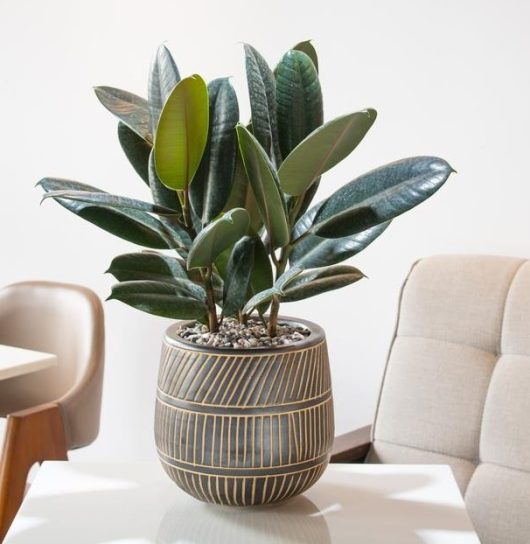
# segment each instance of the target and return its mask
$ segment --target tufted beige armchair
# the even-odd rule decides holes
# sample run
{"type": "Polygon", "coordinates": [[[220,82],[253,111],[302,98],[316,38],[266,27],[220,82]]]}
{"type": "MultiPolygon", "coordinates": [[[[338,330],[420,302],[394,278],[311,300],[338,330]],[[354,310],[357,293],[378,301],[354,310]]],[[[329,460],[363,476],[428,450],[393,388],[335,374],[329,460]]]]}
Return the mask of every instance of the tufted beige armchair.
{"type": "Polygon", "coordinates": [[[331,462],[407,463],[450,464],[482,544],[530,544],[530,261],[516,258],[485,256],[437,256],[422,260],[414,265],[402,289],[397,327],[390,350],[373,427],[368,427],[337,437],[331,462]]]}

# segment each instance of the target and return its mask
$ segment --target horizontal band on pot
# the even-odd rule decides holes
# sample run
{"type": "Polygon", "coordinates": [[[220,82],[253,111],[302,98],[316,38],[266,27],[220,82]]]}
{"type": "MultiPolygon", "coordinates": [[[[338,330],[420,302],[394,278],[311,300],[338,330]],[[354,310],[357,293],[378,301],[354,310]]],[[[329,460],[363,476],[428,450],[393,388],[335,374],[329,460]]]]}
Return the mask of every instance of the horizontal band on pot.
{"type": "Polygon", "coordinates": [[[327,402],[332,398],[332,393],[330,389],[321,395],[303,401],[288,403],[280,405],[258,406],[230,406],[208,405],[186,400],[178,399],[170,396],[159,389],[157,391],[157,400],[171,407],[178,409],[202,414],[226,416],[233,415],[245,416],[264,415],[277,415],[295,412],[309,408],[313,408],[327,402]]]}
{"type": "Polygon", "coordinates": [[[249,467],[240,467],[236,468],[230,467],[210,467],[202,465],[196,465],[173,459],[164,454],[159,449],[158,452],[161,461],[172,467],[186,472],[203,475],[207,475],[234,478],[243,478],[263,476],[284,476],[298,473],[313,469],[328,462],[328,453],[311,460],[289,465],[266,467],[259,467],[255,468],[249,467]]]}

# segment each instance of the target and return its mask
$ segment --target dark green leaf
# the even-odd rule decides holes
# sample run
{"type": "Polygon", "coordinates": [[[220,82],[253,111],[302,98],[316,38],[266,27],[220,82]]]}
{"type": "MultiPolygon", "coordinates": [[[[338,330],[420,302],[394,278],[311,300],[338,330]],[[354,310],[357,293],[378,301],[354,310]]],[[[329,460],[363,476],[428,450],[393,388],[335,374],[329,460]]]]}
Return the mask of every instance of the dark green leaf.
{"type": "Polygon", "coordinates": [[[202,78],[195,74],[180,81],[170,94],[163,108],[159,121],[154,148],[156,170],[159,178],[167,188],[186,191],[196,172],[202,157],[206,145],[208,134],[208,93],[206,85],[202,78]]]}
{"type": "Polygon", "coordinates": [[[174,257],[170,257],[156,252],[142,252],[140,253],[130,253],[119,255],[113,259],[107,272],[111,273],[119,282],[140,280],[159,281],[170,283],[175,279],[189,279],[185,269],[185,263],[174,257]]]}
{"type": "Polygon", "coordinates": [[[42,201],[49,198],[58,199],[65,199],[78,201],[99,206],[103,206],[113,208],[122,208],[152,213],[160,215],[178,215],[179,211],[135,199],[99,192],[101,191],[90,192],[82,190],[59,190],[49,192],[44,195],[42,201]]]}
{"type": "Polygon", "coordinates": [[[177,210],[180,216],[182,215],[181,205],[176,191],[168,188],[164,186],[158,177],[154,162],[154,151],[152,151],[149,158],[148,172],[149,178],[149,184],[153,198],[153,201],[157,204],[166,207],[177,210]]]}
{"type": "Polygon", "coordinates": [[[274,247],[283,247],[289,242],[289,231],[285,203],[279,187],[276,173],[265,152],[256,139],[243,125],[239,124],[237,128],[240,149],[245,169],[255,197],[262,220],[266,227],[274,247]]]}
{"type": "Polygon", "coordinates": [[[264,306],[270,302],[275,297],[281,300],[284,293],[284,290],[289,283],[293,281],[295,277],[302,273],[302,269],[297,266],[290,268],[279,277],[271,288],[262,291],[255,294],[246,304],[242,311],[245,314],[249,314],[256,308],[260,306],[264,306]]]}
{"type": "Polygon", "coordinates": [[[318,74],[318,69],[319,69],[317,52],[316,51],[310,40],[306,40],[308,41],[303,41],[295,45],[292,49],[304,52],[305,54],[309,56],[313,63],[318,74]]]}
{"type": "Polygon", "coordinates": [[[276,91],[279,143],[282,156],[287,157],[292,150],[313,131],[323,123],[323,109],[322,94],[317,72],[312,61],[305,53],[293,50],[287,52],[281,60],[276,70],[276,91]]]}
{"type": "Polygon", "coordinates": [[[358,207],[356,208],[348,209],[330,217],[324,221],[320,222],[310,229],[311,233],[321,237],[334,239],[359,233],[379,223],[377,214],[369,207],[358,207]]]}
{"type": "Polygon", "coordinates": [[[148,164],[152,146],[142,138],[140,137],[126,125],[121,120],[118,124],[118,136],[120,144],[131,165],[132,165],[137,174],[142,178],[145,183],[149,185],[148,164]]]}
{"type": "Polygon", "coordinates": [[[272,288],[262,291],[249,300],[243,309],[243,313],[248,314],[260,304],[264,304],[276,297],[282,302],[293,302],[314,296],[325,292],[343,287],[359,280],[365,275],[353,266],[337,265],[328,267],[303,271],[297,266],[290,269],[277,280],[272,288]]]}
{"type": "Polygon", "coordinates": [[[170,52],[166,46],[163,44],[158,47],[152,60],[149,77],[148,88],[148,98],[152,121],[152,133],[155,134],[158,122],[163,106],[171,92],[180,80],[180,75],[175,62],[170,52]]]}
{"type": "MultiPolygon", "coordinates": [[[[149,213],[128,209],[117,209],[94,206],[86,203],[58,198],[56,201],[62,206],[73,213],[108,232],[128,241],[144,247],[159,249],[176,248],[177,244],[159,220],[153,217],[149,213]]],[[[69,180],[54,178],[44,178],[37,185],[42,187],[47,192],[61,190],[70,190],[94,192],[98,191],[104,194],[104,192],[92,186],[69,180]]]]}
{"type": "Polygon", "coordinates": [[[104,107],[118,118],[139,136],[148,142],[152,143],[153,139],[151,129],[151,117],[148,104],[146,100],[130,92],[112,87],[102,86],[94,88],[97,97],[104,107]]]}
{"type": "Polygon", "coordinates": [[[176,319],[203,319],[207,311],[206,303],[184,294],[179,286],[173,284],[153,281],[128,281],[113,285],[111,294],[107,300],[118,300],[135,308],[154,315],[176,319]]]}
{"type": "Polygon", "coordinates": [[[199,167],[190,187],[190,199],[195,212],[202,220],[202,224],[206,225],[222,211],[230,195],[235,172],[237,149],[237,141],[235,126],[239,119],[239,110],[236,94],[227,77],[211,81],[208,86],[209,102],[209,123],[208,142],[199,167]]]}
{"type": "Polygon", "coordinates": [[[236,207],[241,207],[246,209],[250,217],[250,231],[254,233],[259,232],[263,225],[255,197],[251,188],[239,150],[238,150],[235,169],[234,178],[230,195],[223,211],[227,211],[236,207]]]}
{"type": "Polygon", "coordinates": [[[237,242],[234,246],[227,264],[226,279],[224,283],[223,302],[223,314],[227,316],[237,315],[244,305],[250,282],[250,278],[254,263],[254,252],[255,238],[249,236],[245,236],[237,242]]]}
{"type": "MultiPolygon", "coordinates": [[[[297,265],[305,269],[327,266],[341,262],[357,254],[363,250],[384,232],[391,222],[386,222],[354,235],[336,239],[327,239],[311,234],[301,240],[295,244],[289,258],[291,266],[297,265]]],[[[323,203],[319,203],[302,216],[293,230],[293,238],[298,238],[311,228],[316,214],[323,203]]]]}
{"type": "Polygon", "coordinates": [[[333,194],[320,205],[313,222],[313,229],[340,214],[357,209],[367,207],[371,208],[373,215],[371,222],[366,221],[366,227],[376,225],[387,221],[407,211],[424,201],[438,190],[445,182],[453,170],[445,160],[435,157],[414,157],[394,162],[363,175],[345,185],[333,194]]]}
{"type": "Polygon", "coordinates": [[[312,132],[286,157],[278,172],[281,186],[284,192],[291,195],[299,195],[306,191],[316,179],[341,161],[353,151],[361,141],[376,119],[376,113],[374,109],[369,109],[339,117],[323,125],[312,132]]]}
{"type": "Polygon", "coordinates": [[[176,258],[163,255],[153,252],[144,252],[124,254],[114,258],[108,271],[120,282],[131,281],[153,281],[174,284],[184,296],[190,296],[201,301],[206,301],[206,294],[203,287],[191,281],[183,267],[183,263],[176,258]]]}
{"type": "Polygon", "coordinates": [[[278,138],[278,133],[276,113],[276,94],[274,77],[266,61],[256,49],[249,45],[244,44],[247,80],[251,107],[252,127],[253,133],[273,163],[280,164],[281,160],[278,138]]]}
{"type": "Polygon", "coordinates": [[[246,234],[249,224],[249,216],[245,209],[241,208],[236,208],[229,211],[211,223],[200,232],[195,239],[190,249],[187,264],[189,269],[210,266],[221,253],[246,234]]]}
{"type": "Polygon", "coordinates": [[[363,278],[364,274],[356,268],[344,265],[335,265],[330,267],[304,271],[293,279],[283,290],[280,300],[283,302],[291,302],[305,299],[332,290],[344,287],[363,278]]]}
{"type": "MultiPolygon", "coordinates": [[[[259,237],[255,237],[253,268],[252,268],[248,293],[248,297],[249,299],[258,293],[271,287],[274,281],[271,261],[266,249],[262,241],[259,237]]],[[[268,303],[265,303],[257,307],[259,313],[262,315],[268,310],[268,303]]]]}

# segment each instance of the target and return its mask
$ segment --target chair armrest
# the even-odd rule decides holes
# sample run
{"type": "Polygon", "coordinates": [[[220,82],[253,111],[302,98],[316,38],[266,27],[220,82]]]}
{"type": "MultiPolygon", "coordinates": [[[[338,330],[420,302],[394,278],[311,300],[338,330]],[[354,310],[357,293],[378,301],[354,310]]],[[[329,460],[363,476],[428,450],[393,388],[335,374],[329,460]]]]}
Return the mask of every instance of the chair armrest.
{"type": "Polygon", "coordinates": [[[358,463],[363,462],[367,454],[371,444],[371,424],[345,434],[335,437],[331,455],[330,463],[358,463]]]}

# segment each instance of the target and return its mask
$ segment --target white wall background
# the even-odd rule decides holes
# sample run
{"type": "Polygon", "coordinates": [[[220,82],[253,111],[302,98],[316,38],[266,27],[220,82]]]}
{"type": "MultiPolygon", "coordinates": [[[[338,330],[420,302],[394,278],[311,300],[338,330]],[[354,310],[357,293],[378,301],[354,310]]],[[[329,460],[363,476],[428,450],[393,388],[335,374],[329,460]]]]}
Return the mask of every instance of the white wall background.
{"type": "MultiPolygon", "coordinates": [[[[158,43],[167,41],[184,75],[199,72],[207,79],[230,74],[241,97],[243,116],[248,115],[241,42],[253,43],[273,63],[294,43],[311,37],[319,52],[326,118],[372,105],[380,115],[369,136],[349,159],[330,173],[320,187],[322,197],[359,173],[393,160],[411,155],[434,154],[444,157],[459,171],[433,199],[395,222],[388,232],[354,261],[371,278],[347,289],[284,307],[284,312],[317,321],[327,329],[334,380],[337,430],[341,432],[371,421],[389,340],[393,330],[399,286],[413,260],[434,253],[469,252],[530,256],[530,181],[527,168],[530,145],[530,3],[520,0],[402,0],[368,1],[202,0],[183,2],[164,0],[93,0],[82,2],[66,0],[0,0],[0,186],[0,284],[35,278],[77,282],[91,287],[104,299],[113,280],[102,274],[114,255],[134,249],[49,202],[39,207],[40,194],[33,186],[44,175],[67,177],[90,183],[120,194],[147,197],[146,189],[122,155],[116,136],[116,122],[98,103],[90,87],[104,83],[144,94],[150,57],[158,43]]],[[[153,456],[152,423],[154,395],[161,336],[169,321],[140,313],[116,302],[106,303],[107,352],[102,429],[97,443],[75,455],[85,458],[140,458],[153,456]]]]}

